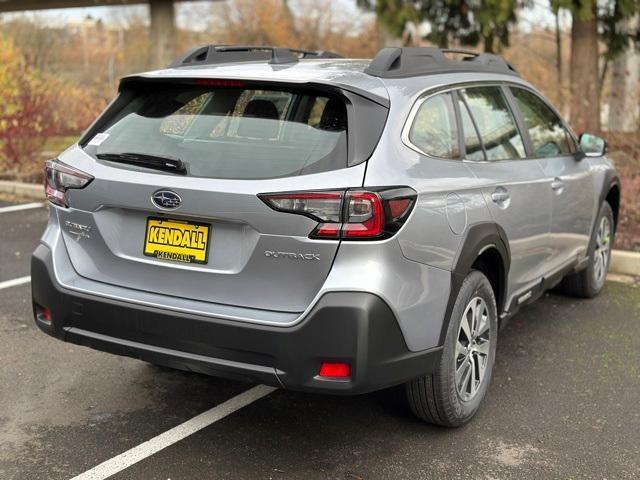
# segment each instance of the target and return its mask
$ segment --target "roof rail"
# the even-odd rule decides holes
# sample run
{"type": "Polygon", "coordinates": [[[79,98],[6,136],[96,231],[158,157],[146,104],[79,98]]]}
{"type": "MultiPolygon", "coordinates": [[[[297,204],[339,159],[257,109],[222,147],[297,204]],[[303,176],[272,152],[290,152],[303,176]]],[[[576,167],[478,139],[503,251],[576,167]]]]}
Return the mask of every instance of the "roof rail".
{"type": "Polygon", "coordinates": [[[289,50],[293,52],[301,54],[303,58],[333,58],[337,59],[340,58],[344,58],[343,56],[337,53],[329,51],[324,51],[320,50],[318,51],[296,50],[289,50]]]}
{"type": "Polygon", "coordinates": [[[499,55],[454,49],[443,49],[431,47],[396,48],[391,47],[381,49],[363,72],[373,76],[385,78],[402,78],[434,73],[473,72],[479,72],[498,73],[519,76],[515,68],[499,55]],[[463,55],[462,59],[451,59],[446,54],[454,54],[463,55]]]}
{"type": "Polygon", "coordinates": [[[300,58],[343,58],[338,54],[326,51],[313,51],[271,46],[251,45],[206,45],[191,49],[169,65],[169,69],[189,66],[222,64],[226,63],[268,60],[268,64],[288,64],[298,62],[300,58]]]}

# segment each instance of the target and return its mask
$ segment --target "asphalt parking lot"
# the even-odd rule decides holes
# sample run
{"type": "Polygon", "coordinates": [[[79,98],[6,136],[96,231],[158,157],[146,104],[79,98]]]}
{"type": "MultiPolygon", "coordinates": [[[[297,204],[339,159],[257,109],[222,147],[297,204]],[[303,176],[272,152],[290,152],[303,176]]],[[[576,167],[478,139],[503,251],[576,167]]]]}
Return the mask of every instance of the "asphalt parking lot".
{"type": "MultiPolygon", "coordinates": [[[[616,479],[640,477],[640,287],[608,281],[604,294],[592,301],[579,301],[552,293],[521,311],[500,335],[496,370],[487,401],[475,420],[459,430],[430,427],[414,419],[403,402],[398,388],[359,397],[329,397],[276,390],[157,452],[143,455],[139,461],[112,476],[116,479],[426,479],[463,478],[486,479],[616,479]]],[[[121,358],[60,342],[41,333],[32,321],[29,282],[0,288],[0,479],[67,479],[89,471],[85,478],[106,478],[93,468],[210,410],[235,399],[253,385],[162,369],[129,358],[121,358]]],[[[46,207],[3,212],[11,202],[0,202],[0,286],[29,275],[29,257],[46,223],[46,207]]]]}

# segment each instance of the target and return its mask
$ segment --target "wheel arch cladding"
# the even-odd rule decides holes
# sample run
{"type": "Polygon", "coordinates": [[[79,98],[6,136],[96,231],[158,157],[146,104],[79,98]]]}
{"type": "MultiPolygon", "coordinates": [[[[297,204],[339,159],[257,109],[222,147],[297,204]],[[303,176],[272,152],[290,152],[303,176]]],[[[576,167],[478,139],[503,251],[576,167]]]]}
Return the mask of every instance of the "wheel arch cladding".
{"type": "Polygon", "coordinates": [[[448,329],[451,313],[462,284],[468,273],[475,269],[482,271],[488,278],[495,292],[498,315],[503,311],[506,297],[508,277],[510,266],[510,252],[509,245],[505,231],[498,225],[492,222],[482,222],[470,226],[464,240],[459,249],[452,269],[450,293],[440,336],[440,345],[444,343],[448,329]]]}
{"type": "Polygon", "coordinates": [[[611,182],[609,186],[606,190],[606,195],[605,199],[609,204],[613,212],[614,220],[614,228],[617,228],[618,220],[619,216],[620,198],[621,195],[619,181],[616,180],[611,182]]]}
{"type": "Polygon", "coordinates": [[[594,234],[600,209],[604,201],[607,201],[610,205],[612,209],[614,218],[614,232],[617,230],[619,209],[621,198],[621,182],[615,170],[611,169],[605,172],[604,178],[597,205],[590,234],[592,239],[594,234]]]}

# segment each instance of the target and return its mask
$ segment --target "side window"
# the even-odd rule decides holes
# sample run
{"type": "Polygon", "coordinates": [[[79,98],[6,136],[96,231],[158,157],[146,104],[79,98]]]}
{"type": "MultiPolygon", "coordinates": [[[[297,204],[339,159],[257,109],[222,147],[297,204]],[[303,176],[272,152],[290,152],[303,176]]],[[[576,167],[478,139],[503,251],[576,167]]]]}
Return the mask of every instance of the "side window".
{"type": "Polygon", "coordinates": [[[529,132],[535,156],[538,157],[552,157],[572,153],[573,150],[570,141],[571,137],[564,127],[562,121],[546,103],[534,94],[524,89],[511,87],[511,90],[517,102],[517,104],[523,116],[529,132]]]}
{"type": "Polygon", "coordinates": [[[459,158],[460,154],[458,144],[458,138],[455,113],[451,93],[444,93],[429,98],[420,105],[410,128],[409,137],[410,142],[426,154],[435,157],[449,159],[459,158]]]}
{"type": "Polygon", "coordinates": [[[485,160],[485,157],[483,147],[474,124],[467,107],[464,101],[458,97],[459,106],[462,124],[465,148],[465,158],[477,161],[485,160]]]}
{"type": "Polygon", "coordinates": [[[526,157],[523,141],[503,93],[499,87],[474,87],[460,90],[464,102],[468,105],[470,112],[474,119],[486,151],[487,159],[492,160],[518,159],[526,157]]]}

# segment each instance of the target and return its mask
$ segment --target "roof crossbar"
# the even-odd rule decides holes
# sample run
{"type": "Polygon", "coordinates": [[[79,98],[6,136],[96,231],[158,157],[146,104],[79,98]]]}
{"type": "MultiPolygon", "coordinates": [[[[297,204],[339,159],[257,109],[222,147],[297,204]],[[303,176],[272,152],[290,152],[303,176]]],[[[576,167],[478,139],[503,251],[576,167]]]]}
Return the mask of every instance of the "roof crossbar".
{"type": "Polygon", "coordinates": [[[222,64],[236,62],[259,61],[268,60],[268,64],[288,64],[298,62],[300,58],[342,58],[339,54],[327,51],[313,51],[271,46],[251,45],[206,45],[191,49],[169,65],[169,68],[222,64]]]}
{"type": "Polygon", "coordinates": [[[365,70],[367,74],[378,77],[387,78],[402,78],[434,73],[477,72],[498,73],[519,76],[515,68],[499,55],[454,49],[443,49],[432,47],[397,48],[391,47],[381,49],[365,70]],[[451,54],[463,56],[459,59],[450,58],[451,54]]]}

